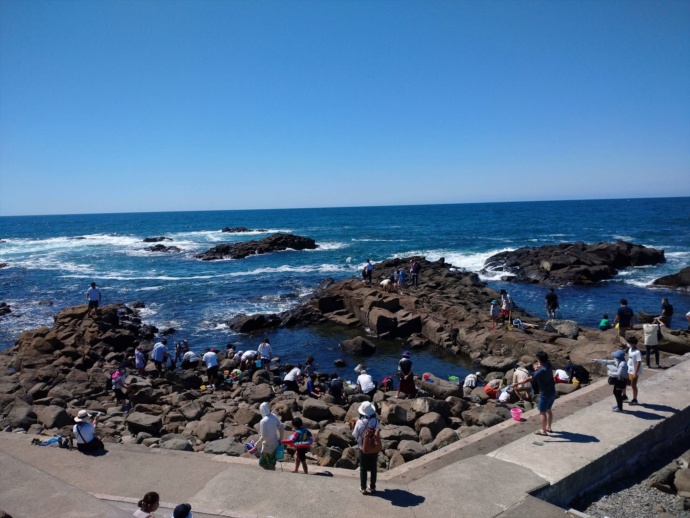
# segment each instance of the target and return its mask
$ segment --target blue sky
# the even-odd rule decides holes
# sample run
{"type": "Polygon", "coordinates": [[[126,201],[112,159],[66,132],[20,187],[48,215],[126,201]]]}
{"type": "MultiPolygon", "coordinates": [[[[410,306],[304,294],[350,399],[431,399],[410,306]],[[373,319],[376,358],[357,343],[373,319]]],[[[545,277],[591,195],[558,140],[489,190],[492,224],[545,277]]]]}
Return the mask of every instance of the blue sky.
{"type": "Polygon", "coordinates": [[[3,0],[0,4],[0,215],[340,206],[671,196],[690,196],[690,2],[684,1],[207,1],[79,1],[3,0]]]}

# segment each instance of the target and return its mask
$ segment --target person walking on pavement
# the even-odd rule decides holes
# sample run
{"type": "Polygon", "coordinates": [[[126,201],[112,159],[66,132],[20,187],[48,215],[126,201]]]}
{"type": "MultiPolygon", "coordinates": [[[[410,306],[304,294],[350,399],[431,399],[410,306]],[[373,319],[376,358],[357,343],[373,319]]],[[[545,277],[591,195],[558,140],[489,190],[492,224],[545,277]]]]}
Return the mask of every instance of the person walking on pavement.
{"type": "Polygon", "coordinates": [[[627,384],[628,378],[628,366],[625,360],[625,353],[620,348],[611,353],[613,360],[599,359],[594,359],[593,362],[606,365],[609,378],[609,384],[613,385],[613,394],[617,404],[611,409],[615,412],[623,412],[623,393],[627,384]]]}
{"type": "MultiPolygon", "coordinates": [[[[638,388],[637,386],[639,377],[642,373],[642,358],[641,351],[637,348],[638,342],[636,337],[632,336],[627,339],[628,351],[628,372],[632,394],[632,398],[630,401],[630,405],[638,405],[638,388]]],[[[623,399],[626,400],[627,396],[624,389],[623,399]]]]}
{"type": "Polygon", "coordinates": [[[555,383],[553,375],[553,368],[548,359],[547,353],[539,350],[536,354],[537,362],[535,365],[535,372],[529,377],[522,381],[514,383],[511,386],[515,388],[520,385],[530,383],[538,388],[539,396],[537,406],[540,413],[541,430],[534,431],[536,435],[547,436],[552,430],[552,407],[556,397],[555,383]]]}

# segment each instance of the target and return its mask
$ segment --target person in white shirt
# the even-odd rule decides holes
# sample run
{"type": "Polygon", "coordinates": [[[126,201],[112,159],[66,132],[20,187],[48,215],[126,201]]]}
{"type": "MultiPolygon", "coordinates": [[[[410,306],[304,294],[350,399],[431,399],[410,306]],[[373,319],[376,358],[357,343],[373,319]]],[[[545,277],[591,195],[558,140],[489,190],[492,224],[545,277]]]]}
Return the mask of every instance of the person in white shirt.
{"type": "Polygon", "coordinates": [[[262,364],[262,368],[269,368],[273,355],[271,346],[268,338],[264,338],[262,342],[258,347],[257,352],[262,364]]]}
{"type": "Polygon", "coordinates": [[[101,440],[95,436],[95,431],[99,414],[97,414],[92,424],[87,421],[91,418],[91,414],[86,410],[80,410],[74,420],[76,424],[73,427],[73,435],[77,441],[77,450],[83,453],[88,453],[103,450],[104,446],[101,440]]]}
{"type": "Polygon", "coordinates": [[[283,384],[285,385],[287,390],[295,392],[299,392],[299,384],[302,380],[302,365],[298,363],[297,367],[292,368],[285,376],[283,380],[283,384]]]}
{"type": "Polygon", "coordinates": [[[476,387],[481,374],[480,372],[477,372],[473,374],[468,374],[465,378],[463,385],[463,393],[465,397],[469,396],[473,390],[476,387]]]}
{"type": "Polygon", "coordinates": [[[259,423],[259,430],[260,436],[250,453],[254,453],[261,445],[261,454],[259,463],[264,469],[275,470],[276,460],[275,452],[282,440],[285,429],[283,424],[277,416],[270,412],[270,405],[265,402],[260,404],[260,412],[263,417],[259,423]]]}
{"type": "Polygon", "coordinates": [[[145,362],[145,358],[142,346],[138,345],[135,350],[135,365],[138,370],[139,376],[144,376],[145,362]]]}
{"type": "Polygon", "coordinates": [[[373,396],[377,389],[376,384],[366,370],[362,370],[359,375],[357,379],[357,384],[361,393],[373,397],[373,396]]]}
{"type": "MultiPolygon", "coordinates": [[[[626,339],[629,347],[628,352],[628,373],[631,384],[632,394],[632,398],[630,401],[630,405],[637,405],[638,403],[637,397],[638,393],[637,383],[639,378],[642,373],[642,357],[641,352],[637,347],[638,341],[636,337],[632,336],[626,339]]],[[[627,396],[624,391],[623,399],[627,399],[627,396]]]]}
{"type": "Polygon", "coordinates": [[[159,377],[163,375],[165,364],[168,358],[167,343],[167,339],[162,337],[162,340],[154,345],[153,349],[151,353],[151,358],[154,362],[155,365],[158,372],[159,377]]]}
{"type": "Polygon", "coordinates": [[[661,330],[661,325],[657,323],[655,324],[643,324],[644,339],[646,363],[648,368],[651,368],[651,355],[654,354],[656,362],[656,367],[660,369],[660,362],[659,364],[660,357],[658,335],[661,330]]]}
{"type": "Polygon", "coordinates": [[[96,283],[92,282],[89,288],[86,293],[86,298],[88,302],[88,307],[86,315],[89,315],[92,309],[95,311],[96,315],[98,315],[98,309],[99,305],[102,300],[102,296],[100,290],[96,288],[96,283]]]}
{"type": "Polygon", "coordinates": [[[216,379],[218,372],[219,364],[217,356],[215,349],[206,349],[206,353],[202,356],[202,360],[206,365],[208,381],[208,385],[215,386],[216,379]]]}
{"type": "Polygon", "coordinates": [[[192,351],[188,351],[183,354],[181,366],[184,370],[197,368],[199,361],[198,356],[192,351]]]}

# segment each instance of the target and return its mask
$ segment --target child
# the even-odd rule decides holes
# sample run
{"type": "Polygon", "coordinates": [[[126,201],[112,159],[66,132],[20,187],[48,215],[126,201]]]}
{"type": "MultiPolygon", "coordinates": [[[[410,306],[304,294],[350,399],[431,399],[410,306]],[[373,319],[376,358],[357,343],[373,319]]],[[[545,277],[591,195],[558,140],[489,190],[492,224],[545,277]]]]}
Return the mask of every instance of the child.
{"type": "Polygon", "coordinates": [[[609,320],[609,316],[608,314],[604,314],[601,321],[600,320],[599,328],[601,331],[605,331],[611,328],[611,324],[609,320]]]}
{"type": "Polygon", "coordinates": [[[495,329],[500,317],[501,310],[498,304],[497,300],[492,300],[491,303],[490,315],[492,323],[491,330],[495,329]]]}
{"type": "Polygon", "coordinates": [[[292,435],[288,438],[287,442],[291,443],[293,447],[296,447],[295,454],[295,466],[291,473],[297,473],[301,462],[305,474],[308,474],[308,470],[306,460],[306,453],[309,448],[308,447],[298,447],[307,444],[311,444],[312,439],[311,434],[308,429],[304,426],[301,418],[297,417],[292,420],[292,425],[295,430],[292,435]]]}

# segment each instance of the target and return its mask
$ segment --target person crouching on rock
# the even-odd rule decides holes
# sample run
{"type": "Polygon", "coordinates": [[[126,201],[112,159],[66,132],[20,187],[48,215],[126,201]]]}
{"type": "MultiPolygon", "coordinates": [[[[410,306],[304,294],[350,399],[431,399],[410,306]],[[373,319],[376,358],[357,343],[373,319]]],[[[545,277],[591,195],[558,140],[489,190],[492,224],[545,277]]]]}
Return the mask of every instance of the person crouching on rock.
{"type": "Polygon", "coordinates": [[[74,420],[76,424],[73,427],[73,434],[77,441],[77,449],[83,453],[90,453],[100,451],[104,449],[104,446],[101,440],[95,436],[95,430],[97,426],[98,414],[96,416],[92,424],[87,421],[91,416],[87,410],[80,410],[74,420]]]}
{"type": "Polygon", "coordinates": [[[373,397],[376,392],[377,388],[376,383],[372,378],[367,372],[366,370],[362,369],[357,379],[357,384],[360,392],[373,398],[373,397]]]}
{"type": "Polygon", "coordinates": [[[488,395],[490,399],[496,399],[498,395],[500,389],[502,384],[503,379],[497,378],[490,381],[486,384],[484,388],[484,392],[488,395]]]}
{"type": "Polygon", "coordinates": [[[260,405],[260,413],[263,416],[259,424],[259,430],[260,436],[255,445],[249,452],[254,454],[261,445],[261,453],[259,461],[260,466],[265,469],[274,470],[276,463],[276,458],[275,453],[282,440],[285,429],[283,424],[277,416],[270,412],[270,408],[269,403],[265,402],[260,405]]]}

